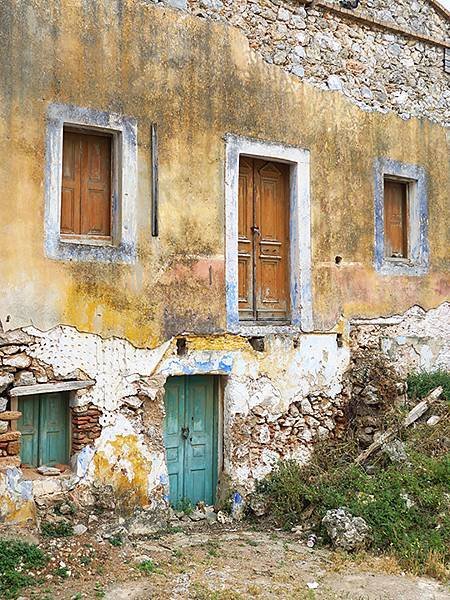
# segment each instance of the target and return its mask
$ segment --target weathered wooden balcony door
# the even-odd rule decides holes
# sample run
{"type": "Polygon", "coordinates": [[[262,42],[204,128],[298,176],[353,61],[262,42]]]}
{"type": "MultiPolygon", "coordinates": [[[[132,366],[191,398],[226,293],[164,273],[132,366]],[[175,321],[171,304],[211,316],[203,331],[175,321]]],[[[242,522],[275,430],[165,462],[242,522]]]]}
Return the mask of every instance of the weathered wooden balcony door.
{"type": "Polygon", "coordinates": [[[239,312],[241,320],[275,321],[288,321],[289,315],[289,166],[283,163],[241,156],[239,165],[238,268],[238,286],[239,312]]]}
{"type": "Polygon", "coordinates": [[[22,415],[17,424],[18,428],[21,432],[21,460],[22,464],[34,467],[42,465],[51,466],[57,464],[67,464],[69,459],[69,403],[66,393],[51,393],[49,394],[32,395],[19,398],[18,408],[22,415]]]}
{"type": "Polygon", "coordinates": [[[214,376],[180,376],[167,379],[165,391],[165,405],[166,413],[164,427],[164,440],[169,478],[170,502],[175,506],[182,500],[190,501],[194,505],[201,500],[210,505],[214,503],[217,478],[217,450],[218,446],[217,433],[217,382],[214,376]]]}

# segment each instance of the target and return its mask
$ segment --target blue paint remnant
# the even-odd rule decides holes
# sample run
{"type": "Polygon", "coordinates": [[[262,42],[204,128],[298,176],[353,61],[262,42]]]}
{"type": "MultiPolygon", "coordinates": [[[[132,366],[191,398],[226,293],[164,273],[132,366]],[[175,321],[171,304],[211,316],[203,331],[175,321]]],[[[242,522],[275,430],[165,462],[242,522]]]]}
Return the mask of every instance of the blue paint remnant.
{"type": "Polygon", "coordinates": [[[78,454],[76,458],[76,472],[77,476],[81,478],[85,476],[88,470],[90,464],[94,455],[94,448],[91,446],[85,446],[78,454]]]}
{"type": "Polygon", "coordinates": [[[32,500],[33,496],[32,489],[32,481],[22,479],[22,472],[18,468],[14,467],[6,470],[6,487],[13,495],[18,496],[21,500],[25,501],[32,500]]]}
{"type": "Polygon", "coordinates": [[[239,492],[234,492],[232,498],[231,514],[236,520],[240,520],[242,517],[244,508],[243,499],[239,492]]]}
{"type": "Polygon", "coordinates": [[[163,367],[160,372],[166,376],[213,374],[228,375],[232,370],[234,359],[234,354],[230,352],[224,354],[223,351],[214,351],[206,352],[199,351],[200,356],[196,357],[190,355],[184,358],[171,358],[163,367]]]}

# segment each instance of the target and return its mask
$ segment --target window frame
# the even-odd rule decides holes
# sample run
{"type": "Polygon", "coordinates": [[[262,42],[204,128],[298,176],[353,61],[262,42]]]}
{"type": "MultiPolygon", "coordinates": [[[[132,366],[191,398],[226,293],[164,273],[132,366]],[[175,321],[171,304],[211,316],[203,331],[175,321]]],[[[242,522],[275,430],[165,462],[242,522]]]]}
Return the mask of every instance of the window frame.
{"type": "Polygon", "coordinates": [[[45,191],[45,249],[47,257],[60,260],[111,262],[136,262],[136,226],[137,168],[137,124],[135,118],[69,105],[51,104],[47,112],[45,191]],[[77,130],[81,133],[102,133],[111,136],[111,239],[103,239],[85,235],[73,237],[60,232],[63,136],[65,128],[73,131],[77,130]]]}
{"type": "Polygon", "coordinates": [[[311,279],[311,221],[310,198],[310,151],[305,149],[228,134],[225,138],[225,258],[227,327],[230,332],[253,335],[295,330],[303,331],[313,330],[311,279]],[[238,205],[239,161],[240,155],[284,163],[290,165],[289,198],[289,282],[290,320],[288,325],[279,324],[275,321],[243,321],[239,318],[238,295],[238,205]]]}
{"type": "Polygon", "coordinates": [[[404,163],[384,158],[375,161],[374,172],[375,190],[374,203],[375,217],[374,266],[376,271],[382,275],[408,275],[419,276],[425,274],[429,269],[428,218],[428,206],[426,176],[425,169],[418,165],[404,163]],[[385,255],[384,188],[384,183],[386,179],[407,184],[407,257],[389,257],[385,255]]]}

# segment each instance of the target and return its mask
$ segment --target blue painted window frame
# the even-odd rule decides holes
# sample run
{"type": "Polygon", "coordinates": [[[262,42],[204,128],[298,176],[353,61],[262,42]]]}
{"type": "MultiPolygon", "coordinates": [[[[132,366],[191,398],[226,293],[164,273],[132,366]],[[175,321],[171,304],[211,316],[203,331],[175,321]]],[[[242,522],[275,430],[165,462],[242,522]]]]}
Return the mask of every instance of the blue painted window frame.
{"type": "Polygon", "coordinates": [[[45,249],[47,257],[58,260],[104,262],[115,262],[134,263],[137,257],[137,219],[136,215],[137,185],[137,120],[127,116],[64,104],[50,104],[47,111],[46,124],[45,207],[45,249]],[[87,240],[69,241],[61,239],[60,230],[63,130],[65,125],[73,125],[88,129],[107,131],[112,134],[116,150],[115,178],[113,188],[113,242],[106,244],[87,240]]]}
{"type": "Polygon", "coordinates": [[[418,276],[426,274],[429,268],[428,215],[427,181],[425,169],[418,165],[404,163],[387,158],[380,158],[375,161],[374,170],[374,189],[375,235],[374,262],[375,270],[382,275],[403,275],[418,276]],[[385,178],[397,179],[408,184],[408,257],[403,259],[393,259],[385,256],[384,223],[384,182],[385,178]]]}

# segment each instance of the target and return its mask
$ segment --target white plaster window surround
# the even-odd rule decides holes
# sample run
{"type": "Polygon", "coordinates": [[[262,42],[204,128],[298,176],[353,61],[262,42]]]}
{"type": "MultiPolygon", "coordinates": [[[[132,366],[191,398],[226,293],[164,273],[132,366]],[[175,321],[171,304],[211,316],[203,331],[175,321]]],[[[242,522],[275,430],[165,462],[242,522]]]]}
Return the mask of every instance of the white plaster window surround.
{"type": "Polygon", "coordinates": [[[310,151],[305,149],[228,134],[225,138],[226,145],[225,170],[225,260],[227,327],[229,331],[246,335],[263,335],[270,332],[288,332],[294,329],[305,331],[311,331],[313,327],[312,310],[311,275],[311,222],[310,199],[310,151]],[[290,325],[282,325],[272,324],[240,322],[238,307],[238,201],[239,159],[241,155],[286,163],[290,165],[290,232],[290,254],[290,325]]]}
{"type": "Polygon", "coordinates": [[[417,165],[403,163],[386,158],[380,158],[375,161],[374,170],[374,181],[375,195],[374,199],[375,223],[375,235],[374,264],[376,271],[383,275],[405,275],[418,276],[426,274],[429,268],[428,215],[427,183],[425,169],[417,165]],[[407,221],[408,225],[407,238],[408,252],[406,258],[393,258],[385,256],[384,198],[384,184],[385,178],[402,182],[407,184],[407,221]]]}
{"type": "Polygon", "coordinates": [[[131,263],[136,261],[136,208],[137,186],[137,121],[131,117],[70,105],[52,104],[48,107],[46,123],[45,207],[45,253],[50,258],[60,260],[90,261],[99,262],[122,262],[131,263]],[[63,239],[60,233],[63,135],[64,126],[80,127],[86,130],[106,132],[112,135],[113,162],[111,187],[112,193],[112,241],[108,242],[85,239],[77,240],[63,239]]]}

